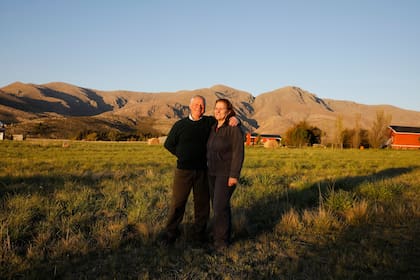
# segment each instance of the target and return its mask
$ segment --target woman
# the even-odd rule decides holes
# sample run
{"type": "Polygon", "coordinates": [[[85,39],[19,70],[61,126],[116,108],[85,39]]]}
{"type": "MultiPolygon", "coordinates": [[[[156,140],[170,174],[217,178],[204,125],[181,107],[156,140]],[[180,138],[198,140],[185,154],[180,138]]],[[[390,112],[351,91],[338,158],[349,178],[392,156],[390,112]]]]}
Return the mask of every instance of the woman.
{"type": "Polygon", "coordinates": [[[229,245],[231,232],[231,211],[230,200],[233,193],[238,182],[244,158],[244,143],[243,134],[239,126],[233,127],[228,125],[229,119],[236,115],[230,101],[226,99],[220,99],[215,102],[214,115],[217,122],[212,128],[210,134],[207,144],[207,158],[209,182],[210,194],[214,213],[213,222],[213,229],[214,245],[217,250],[225,248],[229,245]]]}

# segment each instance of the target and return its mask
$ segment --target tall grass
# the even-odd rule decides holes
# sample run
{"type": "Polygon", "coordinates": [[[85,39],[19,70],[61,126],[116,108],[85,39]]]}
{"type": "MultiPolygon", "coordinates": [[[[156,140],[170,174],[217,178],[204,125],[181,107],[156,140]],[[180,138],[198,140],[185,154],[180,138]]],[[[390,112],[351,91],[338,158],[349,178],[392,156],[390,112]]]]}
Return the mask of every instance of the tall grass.
{"type": "Polygon", "coordinates": [[[225,252],[214,252],[207,246],[197,246],[190,241],[193,218],[192,200],[188,202],[182,230],[183,234],[173,247],[162,247],[155,241],[165,224],[170,201],[171,187],[175,158],[161,146],[151,146],[141,143],[70,142],[63,146],[61,141],[18,142],[0,141],[0,278],[54,278],[73,279],[77,278],[120,279],[269,279],[358,279],[362,278],[383,279],[414,279],[420,277],[420,162],[420,151],[371,150],[271,149],[252,147],[246,149],[246,157],[240,183],[232,198],[233,220],[233,245],[225,252]]]}

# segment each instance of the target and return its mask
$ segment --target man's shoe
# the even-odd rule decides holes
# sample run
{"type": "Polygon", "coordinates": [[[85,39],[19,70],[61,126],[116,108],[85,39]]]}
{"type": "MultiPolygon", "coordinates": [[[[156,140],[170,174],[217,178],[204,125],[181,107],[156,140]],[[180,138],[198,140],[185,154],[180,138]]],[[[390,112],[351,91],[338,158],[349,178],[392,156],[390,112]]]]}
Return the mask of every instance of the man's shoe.
{"type": "Polygon", "coordinates": [[[213,245],[214,252],[215,251],[221,253],[227,250],[229,246],[229,244],[227,242],[223,241],[215,241],[213,245]]]}
{"type": "Polygon", "coordinates": [[[167,247],[172,245],[176,242],[177,236],[175,235],[173,235],[166,233],[159,238],[159,241],[158,241],[161,246],[167,247]]]}
{"type": "Polygon", "coordinates": [[[194,240],[195,242],[204,244],[208,242],[209,240],[208,236],[205,234],[197,234],[199,235],[195,235],[193,238],[193,242],[194,240]]]}

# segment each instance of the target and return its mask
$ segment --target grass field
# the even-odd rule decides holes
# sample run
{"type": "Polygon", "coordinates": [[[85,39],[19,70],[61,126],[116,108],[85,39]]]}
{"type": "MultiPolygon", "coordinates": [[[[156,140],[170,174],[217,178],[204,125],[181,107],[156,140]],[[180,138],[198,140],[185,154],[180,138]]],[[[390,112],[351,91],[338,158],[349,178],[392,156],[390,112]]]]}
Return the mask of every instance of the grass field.
{"type": "Polygon", "coordinates": [[[240,184],[232,197],[233,220],[233,245],[225,252],[213,252],[206,246],[199,247],[189,241],[193,217],[191,200],[188,205],[182,228],[183,234],[174,246],[167,248],[157,245],[156,238],[165,224],[171,192],[171,185],[175,158],[161,146],[150,146],[144,143],[70,142],[65,148],[60,141],[16,142],[2,141],[0,148],[0,278],[44,279],[48,278],[75,279],[420,279],[420,151],[301,149],[267,149],[260,147],[248,147],[240,184]]]}

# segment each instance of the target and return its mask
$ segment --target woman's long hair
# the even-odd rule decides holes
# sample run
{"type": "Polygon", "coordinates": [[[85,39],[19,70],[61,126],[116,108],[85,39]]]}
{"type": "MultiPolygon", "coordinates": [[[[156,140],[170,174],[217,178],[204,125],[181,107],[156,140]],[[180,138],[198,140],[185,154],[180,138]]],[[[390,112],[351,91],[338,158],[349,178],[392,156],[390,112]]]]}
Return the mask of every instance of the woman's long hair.
{"type": "Polygon", "coordinates": [[[228,123],[230,118],[237,115],[236,114],[234,110],[233,111],[233,106],[231,102],[227,99],[223,98],[216,100],[215,104],[221,102],[225,104],[227,109],[229,113],[227,115],[224,124],[228,123]]]}

